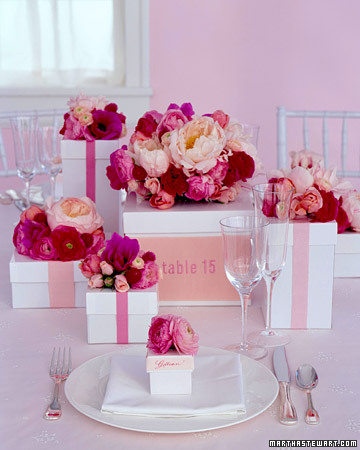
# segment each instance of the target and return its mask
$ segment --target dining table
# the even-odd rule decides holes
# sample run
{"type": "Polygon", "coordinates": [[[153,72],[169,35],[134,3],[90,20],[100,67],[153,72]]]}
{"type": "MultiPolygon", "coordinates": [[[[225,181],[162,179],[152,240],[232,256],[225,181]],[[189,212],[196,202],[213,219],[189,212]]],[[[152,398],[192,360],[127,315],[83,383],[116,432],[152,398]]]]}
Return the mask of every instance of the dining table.
{"type": "MultiPolygon", "coordinates": [[[[19,212],[14,205],[0,205],[0,434],[0,450],[83,449],[133,449],[175,450],[180,449],[266,449],[272,447],[290,449],[297,445],[303,448],[357,445],[360,432],[360,278],[334,278],[332,329],[286,329],[292,341],[286,346],[287,357],[291,373],[291,395],[298,414],[298,423],[287,426],[280,423],[278,398],[262,413],[246,421],[231,426],[180,433],[160,433],[156,430],[143,432],[114,427],[89,418],[73,407],[64,394],[64,382],[60,388],[60,400],[63,411],[61,419],[52,421],[44,420],[44,413],[52,397],[54,383],[49,376],[49,365],[53,348],[71,347],[73,368],[95,357],[129,347],[134,344],[87,344],[86,308],[42,309],[13,309],[9,271],[9,263],[13,250],[12,237],[14,226],[19,221],[19,212]],[[295,386],[296,368],[305,363],[312,365],[318,373],[318,385],[313,391],[314,405],[320,416],[320,425],[307,425],[304,420],[307,407],[306,393],[295,386]]],[[[240,340],[241,324],[241,311],[239,306],[160,306],[159,313],[185,316],[199,335],[199,346],[222,348],[240,340]]],[[[265,325],[260,306],[255,303],[249,307],[248,332],[259,329],[265,325]]],[[[272,359],[273,349],[268,349],[268,355],[258,362],[273,371],[272,359]]],[[[142,418],[138,417],[140,429],[142,418]]]]}

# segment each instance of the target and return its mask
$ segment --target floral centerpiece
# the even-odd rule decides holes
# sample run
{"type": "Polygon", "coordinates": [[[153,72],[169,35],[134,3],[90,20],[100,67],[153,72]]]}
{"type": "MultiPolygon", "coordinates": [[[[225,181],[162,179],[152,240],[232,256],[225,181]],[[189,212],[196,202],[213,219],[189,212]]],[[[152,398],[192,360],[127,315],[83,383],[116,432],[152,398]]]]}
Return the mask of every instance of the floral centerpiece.
{"type": "Polygon", "coordinates": [[[118,139],[126,135],[126,125],[125,127],[126,117],[121,113],[117,112],[118,106],[114,103],[109,103],[106,98],[101,96],[97,97],[91,97],[81,94],[76,97],[69,100],[68,105],[70,109],[64,116],[64,124],[60,132],[64,137],[64,139],[81,140],[91,141],[96,140],[109,140],[118,139]]]}
{"type": "Polygon", "coordinates": [[[152,320],[148,335],[148,339],[147,348],[157,354],[164,354],[172,349],[181,354],[194,355],[198,352],[198,344],[199,336],[193,329],[188,321],[184,317],[168,314],[169,315],[156,316],[152,318],[152,320]]]}
{"type": "Polygon", "coordinates": [[[226,203],[234,200],[241,188],[241,184],[259,172],[261,165],[255,146],[250,142],[250,137],[244,133],[241,124],[230,120],[229,116],[220,110],[201,116],[196,115],[190,102],[180,106],[172,103],[164,114],[154,110],[145,113],[139,120],[128,146],[124,146],[111,154],[107,173],[112,189],[125,189],[129,192],[134,191],[140,197],[150,201],[150,206],[161,209],[167,209],[173,206],[176,200],[211,201],[226,203]]]}
{"type": "Polygon", "coordinates": [[[50,260],[69,261],[78,260],[97,252],[104,246],[105,238],[102,226],[103,220],[96,210],[95,205],[89,198],[65,198],[53,203],[50,197],[44,209],[34,205],[23,212],[13,234],[13,243],[19,254],[25,255],[37,260],[50,260]]]}
{"type": "MultiPolygon", "coordinates": [[[[292,201],[290,214],[292,219],[299,217],[308,217],[311,221],[324,222],[336,220],[338,225],[338,234],[348,230],[360,231],[360,195],[353,187],[350,182],[341,180],[336,177],[336,168],[325,169],[323,157],[315,152],[305,150],[298,152],[291,152],[290,155],[292,159],[290,169],[281,169],[271,172],[269,179],[270,182],[276,182],[281,185],[294,187],[295,189],[292,201]]],[[[276,210],[269,208],[266,214],[269,216],[276,210]]]]}
{"type": "Polygon", "coordinates": [[[89,279],[88,284],[90,288],[114,288],[119,292],[126,292],[130,289],[145,289],[149,288],[157,283],[161,275],[160,270],[156,262],[156,257],[154,253],[150,251],[145,252],[140,249],[139,243],[136,239],[132,239],[127,236],[122,237],[115,232],[111,238],[101,250],[96,254],[89,255],[81,262],[79,266],[84,276],[89,279]]]}

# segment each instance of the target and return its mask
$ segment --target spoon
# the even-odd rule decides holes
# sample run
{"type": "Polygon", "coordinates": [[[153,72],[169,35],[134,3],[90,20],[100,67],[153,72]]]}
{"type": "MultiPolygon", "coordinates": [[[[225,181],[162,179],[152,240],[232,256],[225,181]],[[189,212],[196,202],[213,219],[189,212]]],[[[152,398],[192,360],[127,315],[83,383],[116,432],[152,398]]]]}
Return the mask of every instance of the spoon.
{"type": "Polygon", "coordinates": [[[296,372],[296,383],[299,388],[307,392],[308,406],[305,417],[305,423],[312,425],[316,425],[320,423],[320,419],[317,411],[314,409],[312,401],[311,390],[317,386],[318,382],[318,377],[316,371],[311,365],[305,364],[299,367],[296,372]]]}
{"type": "Polygon", "coordinates": [[[4,205],[8,205],[12,204],[12,199],[8,194],[4,193],[0,193],[0,204],[4,205]]]}

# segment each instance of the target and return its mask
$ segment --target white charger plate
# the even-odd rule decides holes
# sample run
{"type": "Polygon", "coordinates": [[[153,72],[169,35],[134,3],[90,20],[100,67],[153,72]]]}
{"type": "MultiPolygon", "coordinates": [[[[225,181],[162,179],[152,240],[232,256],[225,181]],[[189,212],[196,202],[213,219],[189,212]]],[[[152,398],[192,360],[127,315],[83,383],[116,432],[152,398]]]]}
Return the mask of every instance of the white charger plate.
{"type": "MultiPolygon", "coordinates": [[[[241,423],[253,418],[265,411],[275,400],[278,394],[278,382],[271,371],[262,364],[245,356],[241,356],[246,413],[235,415],[227,415],[198,416],[179,418],[165,418],[141,416],[131,416],[116,414],[107,414],[100,412],[105,393],[109,374],[111,357],[115,354],[138,355],[146,355],[145,345],[132,345],[118,351],[105,354],[87,361],[73,371],[66,382],[65,387],[65,393],[68,400],[73,407],[90,418],[108,425],[124,429],[142,432],[161,433],[184,433],[199,432],[226,427],[241,423]]],[[[199,351],[204,355],[220,355],[229,352],[221,349],[206,347],[201,347],[199,351]]]]}

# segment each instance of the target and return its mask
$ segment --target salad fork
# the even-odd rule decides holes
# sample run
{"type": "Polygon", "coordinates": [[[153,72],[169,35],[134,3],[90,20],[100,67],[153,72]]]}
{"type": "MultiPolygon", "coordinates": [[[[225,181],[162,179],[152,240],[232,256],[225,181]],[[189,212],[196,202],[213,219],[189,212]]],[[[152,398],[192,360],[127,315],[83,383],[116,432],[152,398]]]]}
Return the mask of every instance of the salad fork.
{"type": "Polygon", "coordinates": [[[49,420],[55,420],[60,418],[62,414],[61,406],[58,398],[59,394],[59,387],[62,381],[67,379],[72,369],[71,349],[69,346],[68,352],[68,356],[66,360],[66,350],[64,346],[61,360],[61,351],[59,347],[56,359],[56,350],[54,347],[52,355],[49,374],[51,378],[54,380],[55,384],[53,396],[52,400],[47,409],[44,415],[44,419],[49,420]]]}

